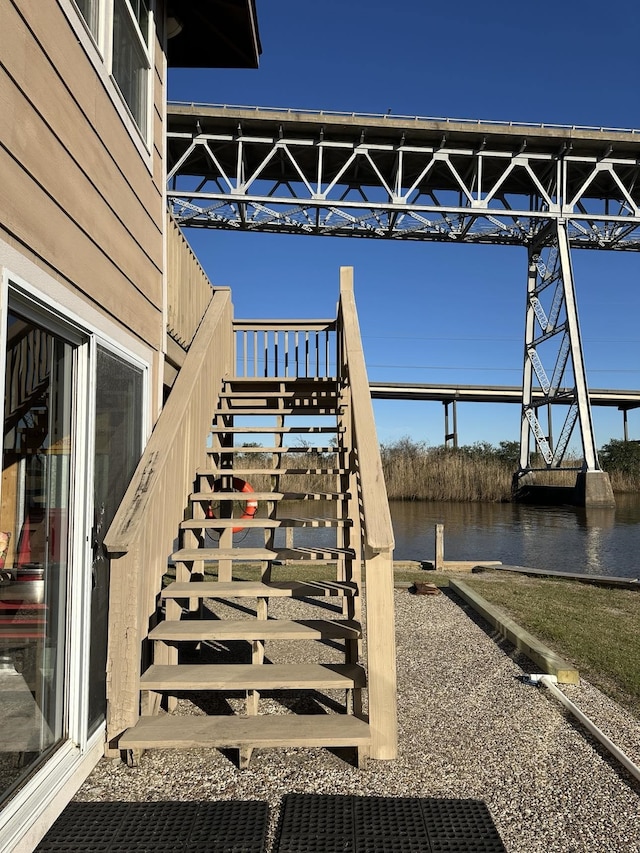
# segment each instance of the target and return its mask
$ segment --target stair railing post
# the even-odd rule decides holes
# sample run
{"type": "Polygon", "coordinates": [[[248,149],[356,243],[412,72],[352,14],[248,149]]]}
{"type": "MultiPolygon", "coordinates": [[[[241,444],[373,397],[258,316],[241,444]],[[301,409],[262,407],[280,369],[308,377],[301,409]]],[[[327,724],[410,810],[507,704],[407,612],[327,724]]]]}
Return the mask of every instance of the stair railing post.
{"type": "Polygon", "coordinates": [[[353,267],[340,267],[340,294],[339,329],[342,340],[342,363],[345,379],[349,386],[354,456],[350,463],[357,461],[359,508],[363,521],[363,549],[366,577],[366,621],[369,717],[371,736],[370,757],[377,759],[394,759],[397,755],[397,698],[393,566],[394,539],[369,386],[353,289],[353,267]]]}

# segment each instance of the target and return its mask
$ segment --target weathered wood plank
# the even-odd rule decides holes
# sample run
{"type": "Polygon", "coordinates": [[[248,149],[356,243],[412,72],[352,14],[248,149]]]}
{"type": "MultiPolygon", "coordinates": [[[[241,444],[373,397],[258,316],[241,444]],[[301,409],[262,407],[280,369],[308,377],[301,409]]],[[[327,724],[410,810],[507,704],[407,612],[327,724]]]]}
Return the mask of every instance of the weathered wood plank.
{"type": "Polygon", "coordinates": [[[190,665],[154,665],[142,674],[140,684],[142,690],[170,690],[174,691],[199,690],[291,690],[314,689],[347,689],[366,686],[365,672],[360,666],[348,664],[194,664],[190,665]]]}
{"type": "Polygon", "coordinates": [[[211,518],[187,519],[181,522],[181,528],[187,530],[200,529],[238,527],[248,528],[273,529],[285,527],[328,528],[342,526],[347,526],[351,523],[349,519],[304,517],[296,518],[284,518],[272,519],[264,517],[244,518],[211,518]]]}
{"type": "Polygon", "coordinates": [[[327,597],[353,595],[357,595],[357,585],[349,582],[315,581],[292,581],[272,582],[268,584],[257,581],[215,581],[213,582],[202,582],[172,583],[161,591],[162,598],[185,598],[196,597],[200,598],[277,597],[327,597]]]}
{"type": "Polygon", "coordinates": [[[271,549],[247,548],[189,548],[181,549],[172,554],[172,560],[178,563],[195,561],[216,562],[223,560],[231,560],[243,562],[296,560],[305,561],[334,559],[338,556],[353,556],[353,551],[348,549],[320,547],[316,548],[309,548],[298,546],[294,548],[271,549]]]}
{"type": "Polygon", "coordinates": [[[360,449],[359,460],[365,534],[368,546],[374,551],[388,551],[394,548],[393,530],[382,467],[371,399],[353,290],[353,267],[340,267],[340,317],[342,325],[343,348],[348,367],[351,395],[352,414],[356,446],[360,449]]]}
{"type": "Polygon", "coordinates": [[[213,640],[243,640],[248,641],[261,640],[358,639],[363,635],[359,624],[351,620],[299,620],[251,619],[233,620],[222,619],[198,621],[192,620],[162,622],[149,633],[150,640],[162,640],[171,642],[213,640]]]}
{"type": "Polygon", "coordinates": [[[237,748],[242,745],[251,745],[255,747],[286,747],[365,746],[370,743],[370,732],[367,723],[351,715],[319,714],[299,716],[289,713],[248,717],[228,716],[222,717],[202,716],[180,717],[171,715],[140,718],[136,726],[122,735],[119,742],[120,749],[143,748],[237,748]]]}
{"type": "Polygon", "coordinates": [[[579,671],[534,636],[525,630],[499,608],[489,602],[478,593],[462,581],[451,579],[448,586],[456,593],[495,628],[504,637],[534,662],[543,672],[555,675],[559,683],[579,684],[579,671]]]}
{"type": "Polygon", "coordinates": [[[533,576],[557,578],[576,581],[582,583],[630,589],[640,590],[640,578],[600,575],[591,575],[576,573],[569,573],[560,571],[518,566],[504,565],[485,561],[481,563],[474,562],[474,566],[480,569],[484,568],[506,572],[519,573],[533,576]]]}

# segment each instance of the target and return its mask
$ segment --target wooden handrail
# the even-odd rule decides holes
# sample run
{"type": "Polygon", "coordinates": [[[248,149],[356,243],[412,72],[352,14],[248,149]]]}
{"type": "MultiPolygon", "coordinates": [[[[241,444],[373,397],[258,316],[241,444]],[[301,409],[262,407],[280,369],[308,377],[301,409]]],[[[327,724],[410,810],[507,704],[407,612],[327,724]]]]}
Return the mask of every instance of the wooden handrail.
{"type": "Polygon", "coordinates": [[[364,528],[365,544],[375,553],[392,550],[395,544],[370,393],[354,295],[352,267],[340,267],[340,280],[339,328],[341,333],[343,363],[346,367],[351,394],[352,415],[356,447],[360,450],[358,455],[364,528]]]}
{"type": "Polygon", "coordinates": [[[336,323],[335,319],[253,319],[234,320],[234,330],[239,331],[249,331],[258,330],[279,331],[283,330],[296,331],[333,331],[336,327],[336,323]]]}
{"type": "Polygon", "coordinates": [[[225,288],[216,290],[193,340],[185,361],[114,519],[104,539],[105,548],[110,555],[110,621],[107,668],[107,742],[113,740],[138,718],[141,647],[157,609],[158,595],[180,522],[184,515],[185,496],[192,490],[194,472],[206,462],[206,440],[223,378],[232,372],[233,357],[232,307],[230,291],[225,288]]]}
{"type": "Polygon", "coordinates": [[[396,702],[397,688],[395,650],[393,560],[394,537],[381,459],[353,289],[353,267],[341,267],[338,321],[342,375],[347,386],[352,434],[359,479],[359,492],[363,554],[366,571],[368,690],[369,702],[369,723],[371,730],[371,756],[380,759],[394,759],[397,755],[397,713],[396,702]]]}

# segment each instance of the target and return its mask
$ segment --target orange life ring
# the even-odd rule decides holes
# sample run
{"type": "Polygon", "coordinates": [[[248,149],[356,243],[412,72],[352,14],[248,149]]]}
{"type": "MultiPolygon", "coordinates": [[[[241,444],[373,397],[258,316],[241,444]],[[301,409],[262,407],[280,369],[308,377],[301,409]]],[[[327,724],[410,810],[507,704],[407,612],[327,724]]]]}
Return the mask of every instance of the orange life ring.
{"type": "MultiPolygon", "coordinates": [[[[250,493],[254,492],[253,487],[247,482],[237,477],[232,477],[232,486],[233,490],[241,493],[250,493]]],[[[250,519],[255,517],[257,511],[258,503],[256,500],[247,500],[245,503],[245,509],[240,519],[250,519]]],[[[222,491],[222,479],[217,479],[213,485],[213,492],[222,491]]],[[[210,501],[206,513],[207,518],[217,518],[213,512],[212,504],[210,501]]],[[[232,528],[233,533],[241,532],[244,528],[243,526],[237,526],[232,528]]]]}

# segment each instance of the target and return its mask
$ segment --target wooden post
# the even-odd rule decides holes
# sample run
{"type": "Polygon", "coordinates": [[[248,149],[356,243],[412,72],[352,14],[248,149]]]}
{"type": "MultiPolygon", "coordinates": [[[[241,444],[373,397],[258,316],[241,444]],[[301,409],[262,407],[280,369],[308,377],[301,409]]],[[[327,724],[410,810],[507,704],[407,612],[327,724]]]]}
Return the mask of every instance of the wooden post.
{"type": "Polygon", "coordinates": [[[369,553],[366,562],[366,593],[367,627],[369,718],[371,732],[371,758],[391,760],[397,757],[397,695],[396,674],[393,567],[392,551],[388,550],[377,554],[369,553]]]}
{"type": "Polygon", "coordinates": [[[435,525],[435,570],[444,570],[444,524],[440,523],[435,525]]]}

